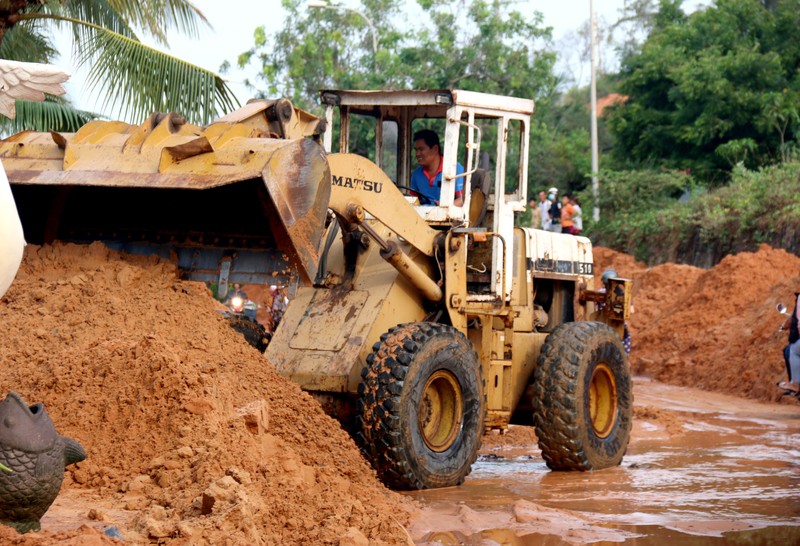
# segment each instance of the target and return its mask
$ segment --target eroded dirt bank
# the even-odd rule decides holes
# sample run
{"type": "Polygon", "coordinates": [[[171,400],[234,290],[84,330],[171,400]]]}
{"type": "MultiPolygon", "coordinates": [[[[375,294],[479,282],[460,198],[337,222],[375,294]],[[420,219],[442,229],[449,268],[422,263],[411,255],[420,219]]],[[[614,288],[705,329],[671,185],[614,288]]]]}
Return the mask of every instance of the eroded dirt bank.
{"type": "MultiPolygon", "coordinates": [[[[782,302],[792,310],[794,293],[800,290],[800,258],[783,250],[764,245],[757,251],[728,256],[712,269],[706,270],[686,265],[668,264],[647,268],[630,257],[604,248],[595,248],[596,275],[600,275],[605,268],[614,268],[620,275],[634,280],[634,311],[630,323],[632,338],[631,364],[634,372],[668,383],[695,387],[765,401],[777,401],[782,397],[776,383],[787,378],[781,352],[788,340],[788,332],[778,330],[785,318],[776,312],[775,303],[782,302]]],[[[796,400],[785,397],[782,402],[796,404],[796,400]]]]}

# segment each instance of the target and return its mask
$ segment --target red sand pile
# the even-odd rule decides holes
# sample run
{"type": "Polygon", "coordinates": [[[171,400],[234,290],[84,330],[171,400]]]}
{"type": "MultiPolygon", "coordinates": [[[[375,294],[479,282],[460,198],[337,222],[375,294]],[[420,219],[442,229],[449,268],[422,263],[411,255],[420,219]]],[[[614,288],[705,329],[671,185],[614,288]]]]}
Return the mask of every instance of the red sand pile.
{"type": "MultiPolygon", "coordinates": [[[[112,543],[96,529],[115,526],[129,544],[304,544],[373,545],[411,543],[405,528],[416,509],[407,499],[384,488],[339,424],[325,415],[313,399],[280,375],[213,311],[219,306],[201,284],[178,281],[174,265],[157,259],[120,255],[98,244],[87,247],[67,245],[29,247],[16,281],[0,303],[0,320],[6,330],[0,341],[0,395],[15,389],[30,403],[44,402],[59,432],[80,441],[89,454],[86,461],[68,468],[58,502],[72,503],[83,519],[50,531],[21,536],[0,525],[0,542],[19,545],[112,543]]],[[[788,334],[777,331],[783,319],[774,309],[779,300],[791,306],[793,293],[800,285],[800,257],[765,246],[755,252],[730,256],[711,270],[668,264],[648,269],[628,256],[601,248],[595,248],[597,276],[608,266],[633,279],[635,312],[630,323],[633,339],[632,364],[635,372],[663,381],[765,400],[776,400],[780,394],[774,383],[785,376],[781,352],[788,334]]],[[[505,444],[503,436],[486,443],[505,444]]]]}
{"type": "MultiPolygon", "coordinates": [[[[6,333],[0,339],[0,392],[18,391],[29,404],[43,401],[60,434],[76,439],[86,448],[88,459],[67,470],[61,495],[85,501],[85,515],[119,529],[127,543],[192,544],[410,544],[405,527],[414,508],[405,498],[384,488],[339,424],[324,414],[313,399],[280,375],[215,313],[213,300],[201,284],[178,281],[172,264],[155,259],[120,255],[97,243],[87,248],[71,245],[29,246],[15,282],[0,303],[0,320],[6,333]]],[[[37,533],[19,537],[19,544],[102,543],[108,539],[88,528],[63,534],[37,533]]],[[[9,544],[16,532],[3,528],[0,539],[9,544]]]]}
{"type": "Polygon", "coordinates": [[[620,275],[634,280],[634,311],[630,323],[632,342],[631,363],[635,373],[646,375],[663,382],[689,386],[767,401],[776,401],[781,397],[775,383],[787,379],[781,351],[788,341],[788,331],[777,332],[785,317],[776,313],[775,304],[782,301],[792,310],[795,291],[800,290],[800,257],[763,245],[757,251],[728,256],[712,269],[705,270],[686,265],[664,264],[649,269],[626,256],[604,248],[594,248],[597,276],[606,268],[613,267],[620,275]]]}

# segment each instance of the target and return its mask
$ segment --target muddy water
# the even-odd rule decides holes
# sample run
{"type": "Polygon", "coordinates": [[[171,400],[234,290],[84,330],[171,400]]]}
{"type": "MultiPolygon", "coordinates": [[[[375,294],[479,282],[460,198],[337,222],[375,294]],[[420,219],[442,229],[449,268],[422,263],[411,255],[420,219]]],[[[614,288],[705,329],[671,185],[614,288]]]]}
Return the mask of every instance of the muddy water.
{"type": "Polygon", "coordinates": [[[535,446],[492,446],[490,441],[463,487],[408,493],[424,505],[424,513],[410,528],[416,544],[514,545],[620,543],[641,545],[769,544],[800,545],[800,404],[782,405],[760,403],[637,379],[635,390],[637,415],[630,447],[621,467],[591,473],[549,472],[535,446]]]}

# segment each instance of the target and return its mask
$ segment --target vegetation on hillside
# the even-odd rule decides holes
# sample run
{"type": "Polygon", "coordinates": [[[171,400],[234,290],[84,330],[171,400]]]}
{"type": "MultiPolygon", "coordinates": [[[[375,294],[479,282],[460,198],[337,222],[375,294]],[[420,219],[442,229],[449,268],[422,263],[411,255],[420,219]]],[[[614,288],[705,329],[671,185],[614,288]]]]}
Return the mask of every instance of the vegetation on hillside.
{"type": "MultiPolygon", "coordinates": [[[[760,244],[767,243],[777,248],[784,248],[800,256],[800,161],[795,160],[754,170],[739,165],[733,169],[729,184],[709,191],[696,184],[692,177],[681,171],[620,171],[603,173],[604,187],[601,204],[606,209],[617,206],[617,212],[590,226],[588,233],[595,243],[623,251],[650,265],[667,262],[686,263],[707,267],[714,265],[727,254],[756,250],[760,244]],[[623,206],[627,203],[641,203],[641,207],[623,206]]],[[[589,206],[584,206],[584,211],[590,210],[591,199],[588,195],[589,206]]]]}

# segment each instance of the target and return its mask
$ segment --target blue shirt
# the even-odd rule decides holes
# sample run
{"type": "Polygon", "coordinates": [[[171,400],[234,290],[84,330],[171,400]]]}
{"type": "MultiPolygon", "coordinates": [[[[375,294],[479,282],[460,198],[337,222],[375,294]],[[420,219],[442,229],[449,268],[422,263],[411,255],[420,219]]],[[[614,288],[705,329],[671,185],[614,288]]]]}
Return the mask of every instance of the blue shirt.
{"type": "MultiPolygon", "coordinates": [[[[428,199],[429,203],[422,202],[421,204],[433,204],[439,200],[442,182],[442,161],[440,160],[439,168],[432,178],[431,178],[421,165],[412,172],[410,186],[416,193],[428,199]]],[[[463,193],[464,178],[456,178],[456,185],[455,198],[463,193]]],[[[463,166],[457,162],[456,174],[463,174],[464,170],[463,166]]]]}

